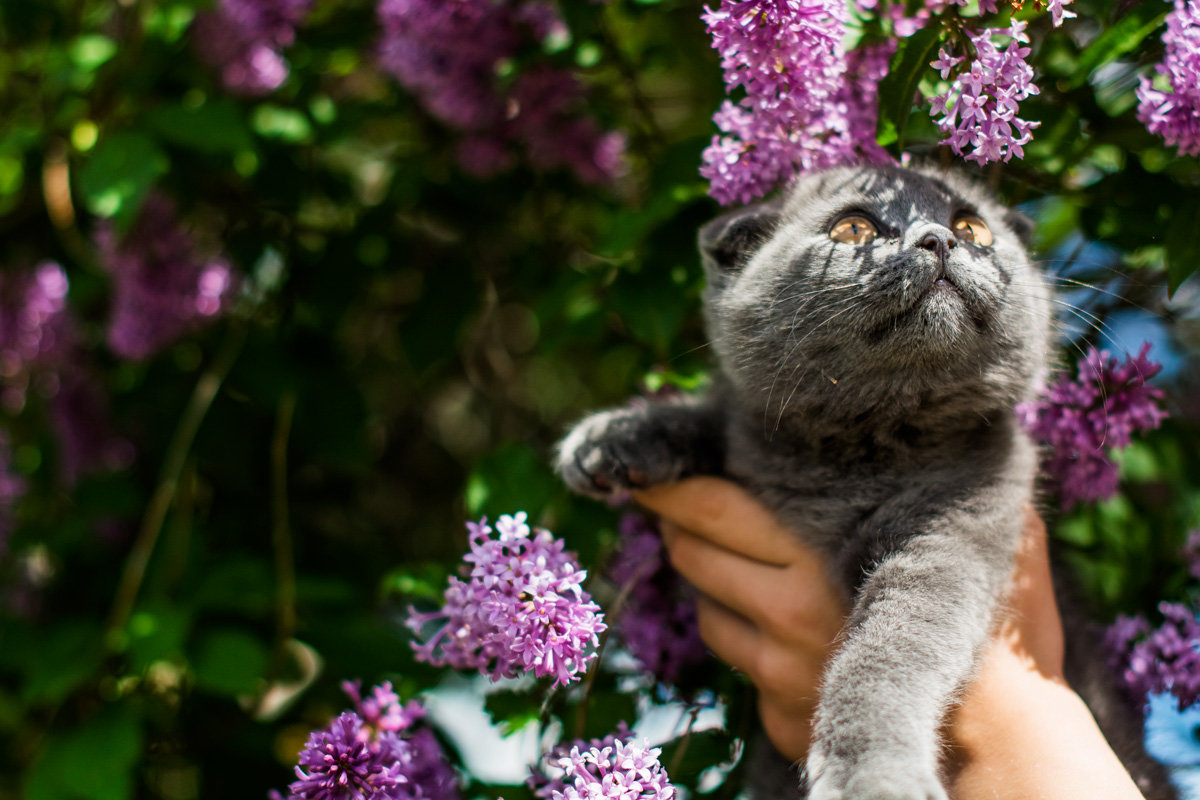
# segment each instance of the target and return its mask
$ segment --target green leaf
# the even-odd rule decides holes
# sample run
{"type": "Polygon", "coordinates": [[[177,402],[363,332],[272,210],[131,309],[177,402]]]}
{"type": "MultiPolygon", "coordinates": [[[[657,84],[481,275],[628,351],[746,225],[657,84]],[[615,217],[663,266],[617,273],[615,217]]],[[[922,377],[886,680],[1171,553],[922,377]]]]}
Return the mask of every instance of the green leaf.
{"type": "Polygon", "coordinates": [[[1200,229],[1200,200],[1193,199],[1185,202],[1175,210],[1165,236],[1166,257],[1169,293],[1173,294],[1184,281],[1200,268],[1200,238],[1197,234],[1200,229]]]}
{"type": "Polygon", "coordinates": [[[527,691],[499,690],[489,693],[486,697],[484,706],[493,723],[501,727],[503,736],[511,735],[538,719],[539,711],[538,701],[527,691]]]}
{"type": "Polygon", "coordinates": [[[182,655],[191,620],[187,612],[182,609],[163,606],[140,610],[131,616],[128,625],[128,653],[131,668],[138,671],[143,670],[158,661],[176,658],[182,655]]]}
{"type": "Polygon", "coordinates": [[[207,153],[235,153],[254,150],[254,142],[244,121],[236,106],[227,100],[210,100],[195,106],[181,103],[158,108],[146,113],[145,118],[148,125],[165,140],[183,147],[207,153]]]}
{"type": "Polygon", "coordinates": [[[311,138],[312,128],[306,116],[299,111],[269,104],[264,104],[255,109],[251,121],[254,131],[265,138],[272,138],[291,143],[303,142],[311,138]]]}
{"type": "Polygon", "coordinates": [[[197,686],[214,693],[226,695],[237,695],[251,692],[257,689],[266,670],[268,659],[267,648],[254,636],[244,630],[234,629],[220,629],[208,633],[200,642],[193,665],[197,686]]]}
{"type": "Polygon", "coordinates": [[[81,621],[66,621],[34,634],[32,641],[23,642],[19,640],[4,643],[6,648],[14,652],[5,654],[5,661],[18,660],[26,678],[21,697],[29,704],[58,702],[75,688],[91,678],[99,666],[102,656],[101,634],[95,624],[81,621]]]}
{"type": "Polygon", "coordinates": [[[467,503],[468,514],[476,518],[485,513],[492,519],[501,514],[510,514],[522,510],[527,512],[531,520],[537,520],[551,501],[561,490],[561,484],[550,470],[547,459],[526,445],[511,443],[502,446],[483,458],[477,465],[468,482],[467,503]]]}
{"type": "Polygon", "coordinates": [[[69,56],[76,66],[86,71],[93,71],[111,59],[117,51],[117,45],[111,38],[98,34],[81,35],[71,42],[69,49],[69,56]]]}
{"type": "Polygon", "coordinates": [[[932,55],[941,38],[941,28],[936,25],[931,25],[902,40],[892,60],[888,75],[880,82],[878,95],[880,99],[879,132],[881,138],[890,141],[894,134],[897,150],[904,150],[905,132],[919,82],[932,60],[932,55]]]}
{"type": "Polygon", "coordinates": [[[1069,88],[1077,88],[1085,83],[1096,69],[1135,49],[1163,23],[1167,12],[1158,10],[1162,7],[1156,3],[1137,4],[1087,46],[1079,58],[1075,72],[1070,81],[1069,88]]]}
{"type": "Polygon", "coordinates": [[[140,721],[131,708],[121,705],[106,708],[80,725],[64,731],[53,731],[30,771],[25,790],[27,800],[125,800],[134,796],[134,771],[141,749],[142,734],[140,721]]]}
{"type": "Polygon", "coordinates": [[[101,139],[82,168],[79,178],[79,188],[89,212],[102,217],[115,218],[121,226],[127,226],[137,214],[146,195],[157,179],[169,169],[169,159],[150,136],[134,131],[123,131],[101,139]]]}

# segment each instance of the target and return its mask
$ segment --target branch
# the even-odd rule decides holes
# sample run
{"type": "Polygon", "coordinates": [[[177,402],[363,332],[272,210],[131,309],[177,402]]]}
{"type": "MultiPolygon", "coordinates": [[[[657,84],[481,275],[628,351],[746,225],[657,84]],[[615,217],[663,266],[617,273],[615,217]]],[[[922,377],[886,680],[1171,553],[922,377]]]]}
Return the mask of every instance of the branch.
{"type": "Polygon", "coordinates": [[[126,561],[105,628],[106,648],[115,649],[123,629],[131,613],[144,578],[146,569],[162,529],[165,518],[175,498],[181,476],[197,432],[221,385],[236,359],[245,338],[245,329],[238,324],[230,328],[225,341],[210,365],[198,380],[168,446],[157,485],[145,512],[135,541],[126,561]]]}

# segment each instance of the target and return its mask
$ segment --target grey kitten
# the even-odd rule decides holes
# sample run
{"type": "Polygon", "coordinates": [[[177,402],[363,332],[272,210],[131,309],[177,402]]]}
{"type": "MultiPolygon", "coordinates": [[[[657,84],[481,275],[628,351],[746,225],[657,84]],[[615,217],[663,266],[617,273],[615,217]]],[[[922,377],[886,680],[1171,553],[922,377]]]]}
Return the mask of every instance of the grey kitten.
{"type": "Polygon", "coordinates": [[[1030,395],[1048,360],[1050,294],[1025,249],[1031,224],[959,176],[929,170],[863,166],[804,175],[782,202],[751,207],[717,219],[699,233],[708,283],[704,314],[720,372],[704,397],[599,412],[583,420],[559,445],[556,468],[571,488],[596,497],[700,474],[724,475],[747,487],[825,558],[852,604],[839,647],[825,671],[806,770],[811,800],[929,800],[947,798],[938,774],[939,725],[958,691],[969,681],[1008,582],[1036,470],[1036,450],[1017,426],[1012,407],[1030,395]]]}

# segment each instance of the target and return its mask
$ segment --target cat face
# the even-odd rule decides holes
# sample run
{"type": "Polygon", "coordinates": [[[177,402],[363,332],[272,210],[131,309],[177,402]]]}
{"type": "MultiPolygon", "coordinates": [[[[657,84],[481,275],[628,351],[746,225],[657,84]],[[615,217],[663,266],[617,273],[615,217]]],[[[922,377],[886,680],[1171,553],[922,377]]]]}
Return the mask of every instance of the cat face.
{"type": "Polygon", "coordinates": [[[751,208],[717,220],[700,233],[709,282],[705,305],[709,332],[725,373],[739,392],[783,413],[788,402],[810,414],[810,400],[840,397],[859,414],[861,402],[886,404],[888,397],[926,395],[949,382],[973,390],[981,406],[1011,405],[1026,395],[1045,358],[1050,301],[1046,287],[1031,264],[1021,237],[1029,231],[1023,220],[961,177],[945,173],[881,167],[852,167],[802,176],[784,202],[751,208]]]}

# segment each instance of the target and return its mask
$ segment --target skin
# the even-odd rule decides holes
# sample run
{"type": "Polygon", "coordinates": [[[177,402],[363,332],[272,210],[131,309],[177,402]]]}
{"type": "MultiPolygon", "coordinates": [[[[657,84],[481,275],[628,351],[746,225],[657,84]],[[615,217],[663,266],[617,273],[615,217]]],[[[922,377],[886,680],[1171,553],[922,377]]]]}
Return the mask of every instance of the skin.
{"type": "MultiPolygon", "coordinates": [[[[820,558],[779,525],[770,512],[735,484],[718,478],[698,477],[634,493],[638,503],[661,515],[663,536],[673,565],[698,591],[698,614],[701,636],[716,656],[748,676],[759,690],[759,710],[766,735],[783,755],[802,762],[808,752],[821,672],[833,650],[848,607],[820,558]]],[[[1063,634],[1051,583],[1044,525],[1033,510],[1028,510],[1014,577],[1002,617],[985,650],[979,671],[945,721],[943,771],[952,798],[1003,800],[1136,800],[1143,797],[1104,739],[1085,705],[1063,679],[1063,634]]]]}

